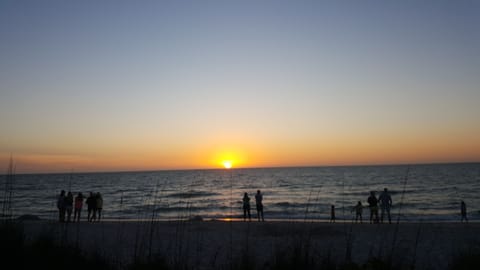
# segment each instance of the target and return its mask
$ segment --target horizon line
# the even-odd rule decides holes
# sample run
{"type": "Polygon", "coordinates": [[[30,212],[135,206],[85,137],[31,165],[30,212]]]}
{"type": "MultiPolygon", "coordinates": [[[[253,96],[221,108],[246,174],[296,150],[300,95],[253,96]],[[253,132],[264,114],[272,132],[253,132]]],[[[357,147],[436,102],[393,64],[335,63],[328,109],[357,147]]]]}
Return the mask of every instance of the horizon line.
{"type": "Polygon", "coordinates": [[[233,167],[228,169],[220,167],[216,168],[201,168],[179,169],[151,169],[144,170],[140,169],[124,170],[86,171],[73,171],[75,170],[60,172],[33,172],[15,173],[15,175],[48,175],[71,174],[71,175],[78,174],[102,174],[125,173],[139,173],[162,172],[189,171],[198,171],[229,170],[268,169],[273,169],[306,168],[324,168],[357,167],[372,167],[395,166],[419,166],[438,165],[473,164],[480,164],[480,161],[452,161],[450,162],[430,162],[408,163],[389,163],[355,164],[333,165],[292,165],[280,166],[238,167],[233,167]]]}

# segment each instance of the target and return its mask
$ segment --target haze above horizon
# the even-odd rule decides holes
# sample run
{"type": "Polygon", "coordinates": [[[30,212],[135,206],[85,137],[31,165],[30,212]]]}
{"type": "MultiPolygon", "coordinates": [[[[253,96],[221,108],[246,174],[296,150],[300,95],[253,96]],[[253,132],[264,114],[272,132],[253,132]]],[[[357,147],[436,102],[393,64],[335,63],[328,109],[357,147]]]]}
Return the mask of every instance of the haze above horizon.
{"type": "Polygon", "coordinates": [[[301,166],[355,165],[409,163],[480,162],[479,88],[480,84],[480,3],[472,1],[407,1],[385,3],[378,1],[300,1],[243,1],[237,3],[218,1],[141,1],[85,1],[77,2],[1,1],[0,6],[0,127],[0,166],[6,167],[12,154],[19,173],[42,172],[99,171],[219,168],[301,166]]]}

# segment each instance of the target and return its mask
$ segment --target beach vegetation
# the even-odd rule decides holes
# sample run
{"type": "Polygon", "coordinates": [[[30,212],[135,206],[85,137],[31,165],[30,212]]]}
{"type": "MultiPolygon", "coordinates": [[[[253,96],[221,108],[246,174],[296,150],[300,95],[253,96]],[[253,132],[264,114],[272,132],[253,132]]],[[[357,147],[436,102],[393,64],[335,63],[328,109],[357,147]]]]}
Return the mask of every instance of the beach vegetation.
{"type": "Polygon", "coordinates": [[[280,270],[302,269],[315,270],[313,269],[327,270],[399,270],[399,268],[392,266],[386,258],[380,257],[381,258],[374,257],[370,257],[366,262],[360,263],[349,261],[338,261],[332,258],[332,257],[327,251],[326,256],[312,256],[314,250],[310,250],[304,245],[294,245],[292,249],[277,253],[271,261],[273,261],[272,266],[265,269],[280,270]]]}
{"type": "MultiPolygon", "coordinates": [[[[68,242],[59,241],[49,233],[40,234],[35,238],[27,236],[21,222],[11,222],[0,225],[0,259],[6,265],[11,265],[18,269],[24,269],[36,267],[51,269],[100,269],[104,270],[115,269],[140,270],[157,269],[163,270],[174,269],[197,269],[202,268],[200,261],[207,262],[213,260],[207,269],[227,269],[244,270],[266,269],[275,270],[302,269],[343,270],[389,270],[412,269],[436,269],[434,268],[418,268],[414,265],[392,263],[387,254],[383,256],[371,256],[365,261],[350,261],[334,256],[331,252],[308,241],[298,235],[292,238],[288,242],[276,243],[277,247],[273,253],[260,256],[251,248],[249,237],[253,236],[248,229],[245,235],[245,245],[233,253],[233,261],[216,260],[212,258],[196,259],[190,249],[195,249],[188,240],[183,247],[176,246],[177,252],[171,253],[155,249],[150,252],[148,248],[144,249],[134,258],[117,258],[96,252],[88,252],[68,242]]],[[[450,270],[480,269],[480,249],[474,245],[467,249],[459,250],[451,259],[449,265],[444,268],[450,270]]],[[[185,230],[180,225],[179,230],[185,230]]],[[[216,253],[210,256],[216,257],[216,253]]]]}
{"type": "Polygon", "coordinates": [[[19,224],[9,223],[5,223],[0,226],[0,254],[0,259],[4,265],[9,265],[16,269],[32,269],[37,268],[44,269],[92,269],[90,270],[100,269],[105,270],[114,269],[102,256],[95,254],[87,254],[82,250],[73,246],[61,245],[48,236],[41,236],[31,241],[27,241],[22,228],[19,224]]]}
{"type": "Polygon", "coordinates": [[[476,248],[471,248],[467,250],[465,250],[454,255],[448,268],[450,270],[463,270],[480,269],[480,247],[474,247],[476,248]]]}
{"type": "Polygon", "coordinates": [[[128,266],[128,270],[167,270],[172,268],[168,265],[166,258],[161,255],[155,255],[157,256],[153,256],[148,260],[144,261],[140,260],[136,261],[128,266]]]}

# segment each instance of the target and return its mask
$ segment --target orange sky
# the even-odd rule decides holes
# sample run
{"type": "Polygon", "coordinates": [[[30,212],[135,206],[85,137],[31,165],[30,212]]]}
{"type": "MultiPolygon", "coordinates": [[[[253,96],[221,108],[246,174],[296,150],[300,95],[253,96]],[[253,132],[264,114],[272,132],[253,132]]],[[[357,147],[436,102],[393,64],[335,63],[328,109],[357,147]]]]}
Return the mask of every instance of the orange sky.
{"type": "MultiPolygon", "coordinates": [[[[346,165],[381,164],[401,164],[447,162],[475,162],[480,160],[480,143],[473,144],[467,141],[453,141],[447,144],[441,139],[410,140],[398,138],[392,141],[379,138],[373,138],[369,141],[347,141],[340,138],[336,141],[287,143],[272,141],[268,143],[246,142],[221,145],[212,144],[200,145],[189,145],[184,148],[156,148],[152,146],[150,149],[125,147],[113,150],[97,148],[98,153],[86,151],[78,154],[68,154],[66,148],[56,153],[18,153],[13,154],[18,173],[29,172],[111,171],[141,170],[221,168],[224,160],[232,161],[234,167],[313,166],[346,165]]],[[[0,159],[5,168],[8,163],[9,155],[1,154],[0,159]]]]}
{"type": "Polygon", "coordinates": [[[223,160],[232,160],[234,167],[302,166],[454,162],[480,162],[480,75],[479,33],[480,17],[472,1],[440,3],[433,1],[347,3],[315,1],[301,4],[294,1],[215,2],[205,5],[192,1],[125,3],[113,6],[102,1],[70,3],[66,1],[44,3],[0,2],[0,128],[0,167],[7,168],[10,155],[16,160],[17,172],[62,172],[221,168],[223,160]]]}

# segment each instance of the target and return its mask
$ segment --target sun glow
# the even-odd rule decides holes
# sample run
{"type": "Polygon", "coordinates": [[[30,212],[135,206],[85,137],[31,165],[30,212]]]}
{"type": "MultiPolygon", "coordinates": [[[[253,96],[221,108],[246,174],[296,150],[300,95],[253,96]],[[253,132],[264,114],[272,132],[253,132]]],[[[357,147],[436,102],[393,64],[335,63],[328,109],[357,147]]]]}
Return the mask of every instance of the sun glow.
{"type": "Polygon", "coordinates": [[[237,168],[241,167],[245,165],[245,154],[241,151],[234,149],[230,149],[226,150],[212,151],[213,154],[212,154],[210,159],[212,164],[215,168],[222,167],[226,169],[230,169],[234,167],[237,168]]]}
{"type": "Polygon", "coordinates": [[[223,166],[227,169],[233,168],[232,167],[232,161],[226,160],[224,161],[222,161],[223,166]]]}

